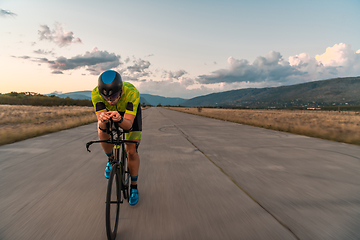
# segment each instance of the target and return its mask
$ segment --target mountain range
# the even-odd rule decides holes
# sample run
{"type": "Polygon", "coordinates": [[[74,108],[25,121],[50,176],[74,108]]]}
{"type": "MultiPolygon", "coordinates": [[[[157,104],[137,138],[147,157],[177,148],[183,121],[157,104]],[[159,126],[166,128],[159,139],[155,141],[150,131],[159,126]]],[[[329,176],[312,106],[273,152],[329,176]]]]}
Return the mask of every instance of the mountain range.
{"type": "Polygon", "coordinates": [[[360,77],[349,77],[347,78],[338,78],[319,81],[316,81],[293,85],[269,88],[254,88],[234,90],[201,96],[190,99],[182,103],[183,106],[212,106],[235,107],[265,108],[278,107],[315,107],[339,105],[360,105],[360,77]]]}
{"type": "MultiPolygon", "coordinates": [[[[157,106],[158,105],[169,105],[176,106],[187,100],[188,99],[180,98],[176,98],[164,97],[156,95],[146,94],[141,94],[140,101],[141,104],[157,106]]],[[[54,95],[59,97],[64,98],[68,97],[74,99],[86,99],[91,100],[91,92],[93,91],[75,91],[77,92],[62,93],[54,92],[46,95],[54,95]]]]}
{"type": "MultiPolygon", "coordinates": [[[[360,77],[348,77],[346,78],[337,78],[325,80],[309,82],[295,85],[267,88],[253,88],[234,90],[210,94],[189,99],[164,97],[150,94],[141,94],[140,103],[149,104],[155,106],[160,105],[203,106],[241,107],[257,108],[282,107],[314,107],[338,105],[360,105],[360,77]]],[[[49,94],[65,98],[68,97],[75,99],[91,99],[91,91],[80,91],[60,94],[55,93],[49,94]]]]}

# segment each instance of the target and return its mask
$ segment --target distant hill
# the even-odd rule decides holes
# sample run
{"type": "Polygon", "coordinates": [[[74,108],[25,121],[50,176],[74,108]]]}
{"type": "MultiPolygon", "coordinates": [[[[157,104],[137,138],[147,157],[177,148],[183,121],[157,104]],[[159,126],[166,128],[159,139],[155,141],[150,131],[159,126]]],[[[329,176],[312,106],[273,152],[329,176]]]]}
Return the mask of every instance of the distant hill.
{"type": "Polygon", "coordinates": [[[164,105],[170,105],[174,106],[182,104],[183,102],[187,100],[187,99],[180,98],[176,98],[164,97],[155,95],[147,94],[141,94],[142,97],[148,101],[151,105],[156,106],[159,104],[164,105]]]}
{"type": "MultiPolygon", "coordinates": [[[[174,106],[179,105],[187,99],[179,98],[171,98],[154,95],[148,94],[141,94],[140,99],[140,103],[143,104],[157,106],[158,104],[165,105],[172,105],[174,106]]],[[[74,99],[86,99],[91,100],[91,92],[93,91],[75,91],[77,92],[61,93],[61,94],[54,92],[55,93],[46,94],[49,96],[53,95],[57,96],[61,98],[65,98],[68,97],[74,99]]]]}
{"type": "Polygon", "coordinates": [[[254,88],[234,90],[201,96],[190,99],[182,103],[183,106],[213,106],[236,107],[295,107],[318,106],[345,105],[360,105],[360,77],[349,77],[347,78],[338,78],[326,80],[310,82],[296,85],[276,87],[272,88],[262,88],[260,89],[254,88]]]}
{"type": "Polygon", "coordinates": [[[59,94],[55,92],[53,93],[47,94],[48,96],[53,95],[63,98],[70,97],[68,98],[77,99],[86,99],[91,100],[91,92],[93,91],[78,91],[74,92],[64,93],[59,94]]]}
{"type": "Polygon", "coordinates": [[[149,103],[144,97],[140,96],[140,104],[151,105],[153,105],[149,103]]]}

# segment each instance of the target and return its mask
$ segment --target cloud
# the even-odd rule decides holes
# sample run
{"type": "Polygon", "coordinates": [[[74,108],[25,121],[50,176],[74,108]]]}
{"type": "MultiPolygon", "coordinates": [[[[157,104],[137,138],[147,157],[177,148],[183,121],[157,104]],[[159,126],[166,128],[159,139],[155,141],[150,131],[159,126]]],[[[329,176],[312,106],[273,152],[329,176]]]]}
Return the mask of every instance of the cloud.
{"type": "Polygon", "coordinates": [[[360,75],[360,50],[355,51],[350,44],[339,43],[334,45],[333,47],[328,47],[324,53],[317,55],[313,58],[306,53],[302,53],[295,56],[289,57],[289,62],[291,66],[295,67],[299,70],[307,73],[307,77],[306,81],[311,81],[315,80],[331,78],[336,77],[341,77],[356,76],[360,75]]]}
{"type": "Polygon", "coordinates": [[[128,57],[124,60],[125,63],[129,63],[131,59],[128,57]]]}
{"type": "Polygon", "coordinates": [[[71,58],[59,57],[55,60],[51,61],[46,58],[38,58],[37,60],[41,62],[47,63],[52,70],[54,70],[53,73],[60,73],[56,71],[61,71],[72,70],[87,67],[86,70],[90,72],[90,74],[94,75],[98,75],[103,71],[110,69],[115,68],[122,64],[120,61],[120,56],[114,53],[110,53],[106,51],[101,51],[96,48],[94,48],[91,52],[87,52],[83,55],[78,55],[71,58]]]}
{"type": "Polygon", "coordinates": [[[61,47],[67,46],[74,43],[82,43],[82,41],[80,38],[76,38],[74,37],[74,33],[71,31],[67,31],[63,30],[63,25],[59,23],[55,23],[55,29],[51,30],[47,25],[40,25],[41,30],[37,30],[40,37],[40,40],[47,40],[56,44],[61,47]]]}
{"type": "Polygon", "coordinates": [[[179,82],[180,82],[180,84],[186,87],[190,86],[195,84],[195,83],[194,79],[188,78],[181,78],[179,82]]]}
{"type": "Polygon", "coordinates": [[[355,76],[360,75],[360,49],[356,51],[352,49],[351,45],[341,43],[328,48],[324,53],[312,57],[307,53],[301,53],[294,56],[290,56],[287,60],[282,57],[280,52],[272,51],[262,56],[257,57],[252,63],[245,59],[237,59],[233,57],[229,57],[227,62],[229,66],[225,69],[219,69],[207,75],[201,75],[196,78],[188,78],[183,76],[187,73],[185,70],[173,71],[162,71],[162,75],[163,81],[154,81],[150,79],[136,83],[141,92],[172,97],[176,96],[187,97],[199,96],[199,95],[244,88],[254,88],[275,87],[279,86],[338,77],[355,76]]]}
{"type": "Polygon", "coordinates": [[[356,51],[352,49],[351,45],[340,43],[326,49],[325,53],[311,57],[306,53],[301,53],[295,56],[290,56],[288,61],[284,60],[280,52],[272,51],[264,56],[258,56],[251,65],[246,59],[236,59],[229,56],[227,69],[219,69],[207,75],[201,75],[195,80],[201,84],[224,83],[246,82],[250,83],[263,82],[267,85],[276,84],[292,84],[336,77],[356,76],[360,74],[360,50],[356,51]]]}
{"type": "MultiPolygon", "coordinates": [[[[135,57],[130,66],[126,66],[118,70],[124,80],[140,81],[142,79],[141,78],[149,76],[151,72],[149,68],[151,64],[149,61],[143,60],[139,58],[137,60],[135,57]]],[[[130,58],[126,58],[124,63],[128,63],[130,62],[130,58]]]]}
{"type": "MultiPolygon", "coordinates": [[[[120,55],[99,50],[95,47],[92,51],[69,58],[59,57],[54,59],[44,58],[35,58],[28,56],[20,56],[15,58],[27,59],[48,64],[53,74],[63,74],[70,70],[84,69],[89,73],[93,75],[98,75],[102,72],[109,69],[117,70],[125,81],[132,81],[138,87],[141,92],[172,97],[179,96],[188,98],[214,92],[228,91],[233,89],[273,87],[326,79],[338,77],[356,76],[360,76],[360,49],[355,51],[349,44],[340,43],[328,48],[324,52],[312,57],[307,53],[303,53],[284,59],[280,52],[272,51],[263,56],[259,56],[251,63],[245,59],[237,59],[233,57],[229,57],[227,61],[227,68],[216,70],[209,74],[201,75],[197,77],[188,76],[189,73],[183,69],[175,71],[162,70],[157,68],[151,69],[152,65],[150,61],[134,57],[126,57],[122,63],[120,55]],[[161,79],[163,81],[154,81],[161,79]]],[[[52,51],[47,51],[39,49],[33,53],[42,54],[52,54],[52,51]]]]}
{"type": "Polygon", "coordinates": [[[303,73],[294,67],[290,66],[289,63],[284,61],[281,54],[278,52],[272,51],[264,56],[257,57],[251,65],[248,60],[243,59],[239,60],[232,57],[228,57],[228,69],[220,69],[211,73],[210,75],[199,75],[197,81],[200,83],[205,84],[225,82],[225,83],[240,82],[250,82],[275,81],[285,81],[288,77],[301,75],[305,73],[303,73]]]}
{"type": "Polygon", "coordinates": [[[178,79],[184,75],[188,73],[184,70],[179,70],[175,72],[174,73],[170,71],[169,72],[169,78],[173,78],[178,79]]]}
{"type": "Polygon", "coordinates": [[[127,69],[130,73],[138,73],[143,72],[147,69],[149,68],[150,64],[150,63],[151,62],[140,59],[138,59],[133,61],[133,65],[132,66],[128,66],[127,69]]]}
{"type": "Polygon", "coordinates": [[[40,49],[32,51],[37,54],[48,55],[53,55],[55,54],[51,51],[48,51],[40,49]]]}
{"type": "Polygon", "coordinates": [[[31,59],[31,57],[29,56],[23,55],[25,56],[12,56],[10,57],[21,59],[26,59],[24,60],[31,59]]]}
{"type": "Polygon", "coordinates": [[[246,88],[259,88],[268,87],[268,83],[261,82],[261,83],[238,82],[230,83],[223,83],[205,84],[207,85],[197,83],[193,79],[189,78],[183,78],[179,81],[172,81],[168,80],[160,81],[148,80],[143,82],[139,82],[135,83],[136,87],[138,88],[141,93],[146,93],[168,97],[174,97],[191,98],[195,96],[205,95],[210,93],[226,91],[235,89],[246,88]]]}
{"type": "Polygon", "coordinates": [[[174,72],[170,71],[165,71],[167,70],[163,71],[162,77],[165,78],[170,79],[174,79],[179,80],[179,78],[188,73],[184,70],[179,70],[174,72]]]}
{"type": "Polygon", "coordinates": [[[5,17],[9,16],[14,17],[18,15],[10,11],[2,9],[0,9],[0,17],[5,17]]]}
{"type": "Polygon", "coordinates": [[[349,63],[356,61],[357,53],[353,50],[351,45],[340,43],[341,44],[336,44],[332,47],[328,47],[324,53],[320,55],[316,55],[315,58],[317,61],[325,66],[333,66],[331,67],[344,66],[349,65],[349,63]]]}
{"type": "Polygon", "coordinates": [[[206,94],[206,93],[216,91],[213,89],[211,89],[207,86],[200,86],[200,85],[195,88],[191,89],[188,89],[186,85],[179,81],[175,82],[169,81],[170,80],[158,81],[150,80],[139,82],[136,83],[136,87],[138,88],[141,93],[146,93],[168,97],[175,97],[192,98],[190,97],[206,94]]]}

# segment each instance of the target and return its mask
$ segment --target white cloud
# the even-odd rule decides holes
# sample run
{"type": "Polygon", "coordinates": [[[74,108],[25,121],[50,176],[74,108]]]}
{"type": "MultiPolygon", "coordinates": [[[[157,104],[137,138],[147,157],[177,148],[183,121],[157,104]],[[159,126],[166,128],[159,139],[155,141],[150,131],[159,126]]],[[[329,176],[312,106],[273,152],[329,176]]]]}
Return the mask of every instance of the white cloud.
{"type": "Polygon", "coordinates": [[[336,44],[332,47],[328,47],[324,53],[320,55],[316,55],[315,58],[318,62],[323,64],[325,66],[333,66],[331,67],[344,66],[353,63],[356,57],[357,53],[353,50],[351,45],[340,43],[341,44],[336,44]]]}
{"type": "Polygon", "coordinates": [[[14,17],[18,15],[10,11],[2,9],[0,9],[0,15],[1,17],[5,17],[9,16],[14,17]]]}
{"type": "MultiPolygon", "coordinates": [[[[245,88],[254,88],[273,87],[326,79],[339,77],[356,76],[360,76],[360,49],[356,51],[352,49],[351,45],[341,43],[327,48],[325,52],[312,57],[307,53],[301,53],[292,57],[291,55],[286,61],[279,52],[272,51],[262,56],[257,57],[252,64],[247,59],[237,59],[233,57],[229,57],[227,61],[228,67],[223,69],[216,70],[209,74],[196,77],[189,77],[187,71],[183,69],[175,71],[160,70],[156,68],[152,70],[152,65],[149,61],[134,57],[130,58],[128,57],[121,63],[120,56],[106,51],[101,51],[95,48],[90,52],[69,58],[63,57],[59,57],[54,60],[50,60],[46,58],[35,58],[28,56],[20,56],[15,58],[34,60],[48,64],[53,74],[61,74],[69,70],[73,70],[83,68],[91,74],[97,75],[106,70],[111,69],[116,69],[125,81],[131,81],[138,87],[141,92],[171,97],[182,97],[189,98],[210,93],[245,88]],[[151,78],[158,79],[162,79],[162,81],[156,81],[151,78]]],[[[34,53],[45,54],[52,54],[52,52],[39,49],[34,53]]]]}
{"type": "Polygon", "coordinates": [[[51,30],[47,25],[40,25],[41,30],[38,30],[38,34],[40,35],[40,40],[47,40],[53,42],[59,46],[62,47],[67,46],[74,43],[82,43],[81,39],[80,38],[76,38],[74,37],[74,33],[71,31],[67,31],[63,29],[63,25],[60,23],[55,23],[55,29],[51,30]]]}
{"type": "Polygon", "coordinates": [[[134,83],[141,93],[145,93],[163,96],[168,97],[174,97],[191,98],[196,96],[205,95],[211,93],[227,91],[235,89],[248,88],[260,88],[272,86],[278,86],[281,84],[274,82],[242,82],[222,83],[200,84],[189,78],[183,78],[179,81],[170,81],[172,80],[157,81],[149,80],[141,82],[136,82],[134,83]]]}
{"type": "Polygon", "coordinates": [[[288,62],[284,61],[280,53],[278,52],[272,51],[264,56],[257,57],[253,63],[254,64],[250,64],[248,60],[242,59],[241,60],[230,57],[228,59],[228,69],[220,69],[211,73],[210,75],[200,75],[197,80],[198,82],[203,84],[218,83],[222,82],[226,83],[239,82],[254,82],[273,81],[286,82],[290,78],[305,74],[296,68],[291,66],[288,62]]]}
{"type": "Polygon", "coordinates": [[[169,80],[175,79],[178,80],[184,75],[188,73],[186,71],[181,69],[182,70],[174,71],[176,72],[170,71],[163,71],[162,77],[169,80]]]}
{"type": "Polygon", "coordinates": [[[289,57],[288,61],[284,60],[282,56],[279,52],[272,51],[265,55],[257,57],[251,65],[247,59],[236,59],[229,56],[227,69],[219,69],[207,75],[200,75],[196,80],[201,84],[221,83],[228,84],[240,82],[257,83],[262,83],[269,86],[279,84],[293,84],[324,79],[339,77],[356,76],[360,75],[360,50],[354,51],[351,45],[340,43],[326,49],[325,53],[311,57],[306,53],[301,53],[298,55],[289,57]]]}
{"type": "Polygon", "coordinates": [[[58,74],[63,71],[77,69],[87,67],[86,71],[88,71],[93,75],[97,75],[106,70],[110,69],[115,68],[122,64],[120,61],[120,56],[114,53],[110,53],[106,51],[101,51],[96,48],[94,48],[91,52],[87,52],[82,55],[77,55],[71,58],[59,57],[55,60],[49,60],[45,58],[38,58],[39,61],[43,62],[48,63],[50,68],[52,69],[54,74],[58,74]]]}
{"type": "Polygon", "coordinates": [[[169,71],[162,71],[162,75],[163,81],[158,81],[148,80],[137,83],[142,92],[147,93],[171,97],[178,96],[188,98],[205,94],[245,88],[255,88],[274,87],[293,84],[339,77],[356,76],[360,76],[360,49],[356,51],[352,50],[351,45],[340,43],[326,49],[324,53],[312,57],[307,53],[301,53],[294,56],[290,56],[286,61],[279,52],[272,51],[265,55],[257,57],[253,63],[245,59],[237,59],[233,57],[228,58],[228,68],[224,69],[219,69],[207,75],[200,75],[198,78],[184,77],[186,70],[180,70],[175,72],[169,71]]]}
{"type": "Polygon", "coordinates": [[[10,56],[14,58],[25,59],[31,59],[31,57],[29,56],[10,56]]]}
{"type": "Polygon", "coordinates": [[[357,76],[360,75],[360,50],[356,51],[352,49],[352,45],[341,43],[340,44],[336,44],[332,47],[328,47],[324,53],[317,55],[313,58],[306,53],[302,53],[295,56],[289,57],[289,62],[291,66],[295,67],[299,70],[307,73],[303,80],[306,81],[311,81],[330,78],[339,77],[357,76]]]}
{"type": "MultiPolygon", "coordinates": [[[[118,70],[122,77],[125,81],[138,81],[145,80],[142,78],[150,76],[151,72],[149,68],[151,64],[150,62],[139,58],[138,59],[134,58],[131,65],[129,66],[125,66],[122,68],[118,70]]],[[[125,64],[130,62],[130,58],[128,56],[125,60],[125,64]]]]}
{"type": "Polygon", "coordinates": [[[132,66],[128,66],[127,69],[131,74],[137,73],[141,73],[143,72],[150,67],[150,63],[151,62],[140,59],[135,59],[132,66]]]}
{"type": "Polygon", "coordinates": [[[135,83],[136,87],[138,88],[141,93],[146,93],[163,96],[168,97],[175,97],[190,98],[195,96],[204,95],[215,90],[203,85],[199,85],[190,89],[186,87],[186,82],[177,81],[175,82],[169,80],[161,81],[154,81],[150,79],[150,80],[135,83]]]}
{"type": "Polygon", "coordinates": [[[32,51],[37,54],[48,55],[54,55],[53,51],[49,51],[41,49],[36,50],[32,51]]]}
{"type": "Polygon", "coordinates": [[[194,85],[195,83],[194,79],[188,78],[181,78],[179,81],[181,85],[185,86],[186,87],[194,85]]]}

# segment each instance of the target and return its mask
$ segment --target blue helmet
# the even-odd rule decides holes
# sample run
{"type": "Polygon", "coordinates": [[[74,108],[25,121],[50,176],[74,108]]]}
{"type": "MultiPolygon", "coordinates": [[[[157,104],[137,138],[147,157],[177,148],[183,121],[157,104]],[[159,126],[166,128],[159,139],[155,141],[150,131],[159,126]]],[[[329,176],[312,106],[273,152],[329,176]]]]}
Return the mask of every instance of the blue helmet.
{"type": "Polygon", "coordinates": [[[120,95],[121,95],[122,91],[123,83],[120,75],[118,72],[111,70],[107,70],[100,75],[98,79],[98,88],[99,92],[104,99],[115,96],[120,95]]]}

